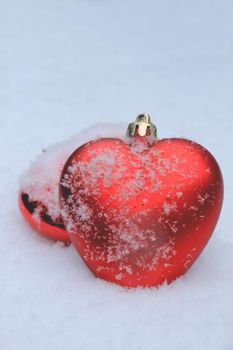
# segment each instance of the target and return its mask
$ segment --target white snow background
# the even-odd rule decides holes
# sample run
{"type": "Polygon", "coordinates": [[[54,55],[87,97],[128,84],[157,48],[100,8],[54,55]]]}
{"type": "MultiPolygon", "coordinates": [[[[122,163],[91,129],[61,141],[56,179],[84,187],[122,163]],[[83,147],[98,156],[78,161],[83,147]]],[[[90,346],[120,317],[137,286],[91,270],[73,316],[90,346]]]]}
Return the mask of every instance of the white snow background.
{"type": "Polygon", "coordinates": [[[65,0],[0,0],[0,255],[0,350],[80,350],[130,349],[157,350],[173,350],[194,349],[233,350],[233,262],[232,209],[233,187],[232,183],[233,129],[233,4],[231,0],[164,1],[150,0],[65,0]],[[160,137],[182,136],[199,142],[213,153],[221,166],[225,183],[225,199],[221,218],[210,242],[199,259],[187,274],[169,286],[164,286],[159,289],[128,290],[95,278],[84,265],[73,247],[65,248],[62,244],[50,242],[36,234],[22,219],[17,206],[18,178],[41,151],[52,143],[67,139],[84,128],[99,122],[131,122],[139,112],[150,112],[160,137]]]}

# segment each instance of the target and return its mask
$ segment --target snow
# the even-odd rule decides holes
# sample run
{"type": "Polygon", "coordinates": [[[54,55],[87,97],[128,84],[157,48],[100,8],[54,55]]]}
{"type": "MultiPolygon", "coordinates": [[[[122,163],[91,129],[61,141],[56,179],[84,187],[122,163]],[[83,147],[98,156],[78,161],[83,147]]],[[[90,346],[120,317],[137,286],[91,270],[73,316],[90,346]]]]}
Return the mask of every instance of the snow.
{"type": "Polygon", "coordinates": [[[10,0],[0,3],[0,142],[1,170],[0,193],[3,202],[0,208],[1,226],[0,265],[0,345],[3,350],[40,349],[114,349],[211,349],[231,350],[233,346],[232,328],[233,324],[233,278],[232,195],[233,120],[232,116],[233,60],[232,44],[233,34],[233,6],[231,0],[215,1],[154,1],[59,0],[23,1],[10,0]],[[149,112],[158,129],[158,137],[182,136],[199,142],[214,154],[222,168],[225,184],[225,200],[220,221],[210,242],[201,256],[188,273],[171,285],[149,290],[126,290],[95,278],[83,264],[73,247],[65,248],[61,243],[52,243],[40,237],[26,225],[17,208],[18,179],[36,155],[53,143],[68,139],[81,130],[95,123],[118,122],[129,123],[142,111],[149,112]]]}
{"type": "MultiPolygon", "coordinates": [[[[62,170],[69,157],[77,148],[91,140],[97,139],[100,137],[108,137],[125,138],[125,130],[126,126],[123,124],[109,124],[100,123],[80,131],[80,132],[71,138],[62,142],[52,145],[43,150],[30,165],[28,169],[21,175],[19,189],[20,193],[27,193],[31,202],[35,201],[41,203],[46,206],[47,214],[55,221],[60,217],[59,194],[59,183],[62,170]]],[[[44,211],[39,204],[37,209],[44,211]]],[[[38,220],[40,220],[40,216],[38,214],[38,220]]]]}

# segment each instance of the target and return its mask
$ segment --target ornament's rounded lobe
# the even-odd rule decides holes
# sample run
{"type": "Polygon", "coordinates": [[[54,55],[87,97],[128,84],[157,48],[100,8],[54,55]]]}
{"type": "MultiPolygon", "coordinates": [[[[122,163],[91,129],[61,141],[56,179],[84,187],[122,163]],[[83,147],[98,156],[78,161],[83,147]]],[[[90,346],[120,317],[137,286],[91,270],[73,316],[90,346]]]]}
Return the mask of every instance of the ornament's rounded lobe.
{"type": "MultiPolygon", "coordinates": [[[[37,214],[38,202],[35,201],[31,202],[28,195],[24,193],[20,193],[18,200],[20,210],[25,220],[38,232],[43,236],[50,239],[54,240],[58,240],[64,242],[65,244],[69,244],[70,240],[67,232],[61,219],[55,223],[50,216],[46,214],[46,209],[43,205],[44,209],[37,214]]],[[[42,207],[40,204],[40,208],[42,207]]]]}
{"type": "Polygon", "coordinates": [[[140,138],[136,137],[126,140],[105,138],[90,142],[77,149],[69,158],[62,172],[60,183],[60,201],[64,223],[71,239],[84,261],[95,275],[106,280],[128,287],[149,286],[158,286],[165,282],[171,282],[190,268],[207,243],[216,225],[221,209],[223,197],[223,182],[220,169],[214,157],[204,148],[198,144],[184,139],[175,138],[158,140],[148,137],[140,138]]]}

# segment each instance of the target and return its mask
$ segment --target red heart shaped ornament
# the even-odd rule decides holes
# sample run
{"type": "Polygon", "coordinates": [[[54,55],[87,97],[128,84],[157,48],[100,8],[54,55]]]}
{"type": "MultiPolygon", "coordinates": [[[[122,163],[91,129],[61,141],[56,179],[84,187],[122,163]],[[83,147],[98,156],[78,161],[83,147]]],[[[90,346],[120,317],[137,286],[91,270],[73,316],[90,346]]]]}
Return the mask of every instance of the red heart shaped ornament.
{"type": "Polygon", "coordinates": [[[86,264],[96,276],[121,285],[130,287],[147,286],[157,286],[166,281],[169,283],[187,271],[197,258],[207,243],[216,225],[221,209],[223,197],[223,182],[220,169],[214,157],[204,148],[198,144],[188,140],[175,138],[157,140],[156,130],[147,115],[140,115],[129,128],[130,137],[124,140],[111,138],[98,139],[81,146],[69,158],[63,170],[60,183],[60,197],[63,219],[71,240],[86,264]]]}

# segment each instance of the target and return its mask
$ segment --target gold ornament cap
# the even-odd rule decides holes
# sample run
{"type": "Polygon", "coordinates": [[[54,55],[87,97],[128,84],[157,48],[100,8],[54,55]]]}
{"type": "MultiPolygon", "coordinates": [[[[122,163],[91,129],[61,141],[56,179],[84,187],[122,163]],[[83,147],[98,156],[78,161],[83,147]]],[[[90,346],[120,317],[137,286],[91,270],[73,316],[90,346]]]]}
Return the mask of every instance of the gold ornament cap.
{"type": "Polygon", "coordinates": [[[149,136],[157,138],[157,130],[156,126],[152,123],[149,114],[145,113],[144,113],[137,115],[135,122],[129,124],[127,133],[129,137],[133,137],[137,135],[142,136],[140,137],[149,136]]]}

